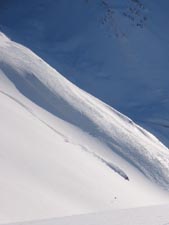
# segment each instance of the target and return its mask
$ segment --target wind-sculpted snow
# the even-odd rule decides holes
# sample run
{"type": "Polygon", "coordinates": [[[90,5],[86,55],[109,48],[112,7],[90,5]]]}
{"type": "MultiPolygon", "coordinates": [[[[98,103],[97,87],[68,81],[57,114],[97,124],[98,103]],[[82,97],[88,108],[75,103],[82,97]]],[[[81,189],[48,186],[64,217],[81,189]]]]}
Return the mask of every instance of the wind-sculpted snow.
{"type": "Polygon", "coordinates": [[[158,204],[165,204],[169,202],[169,193],[163,189],[168,189],[168,161],[169,157],[168,150],[152,135],[112,108],[75,86],[27,48],[10,40],[4,35],[0,33],[0,136],[0,223],[9,223],[13,222],[67,216],[113,209],[137,207],[158,204]]]}
{"type": "Polygon", "coordinates": [[[44,224],[74,225],[103,224],[168,225],[168,206],[135,209],[131,208],[163,204],[169,204],[169,151],[162,143],[169,147],[169,106],[168,95],[169,48],[168,15],[169,5],[168,1],[148,0],[56,0],[17,0],[13,1],[3,0],[0,3],[0,224],[8,224],[23,221],[15,224],[34,225],[44,224]],[[146,128],[149,132],[136,124],[129,118],[118,112],[112,106],[130,117],[146,128]],[[93,212],[97,214],[73,217],[69,216],[93,212]],[[66,217],[62,219],[50,219],[57,217],[66,217]],[[90,93],[101,99],[101,101],[89,94],[90,93]],[[111,213],[99,213],[107,210],[111,213]],[[11,39],[7,38],[3,33],[7,34],[11,39]],[[152,133],[161,140],[155,138],[152,133]],[[68,80],[61,75],[62,73],[68,80]]]}
{"type": "Polygon", "coordinates": [[[15,1],[1,1],[0,6],[0,29],[18,42],[27,46],[35,52],[70,80],[80,87],[118,110],[131,118],[155,134],[165,145],[169,146],[169,128],[160,126],[159,121],[169,121],[168,84],[169,82],[168,77],[169,65],[168,61],[169,55],[169,44],[168,46],[169,34],[168,30],[169,22],[169,2],[156,0],[87,0],[75,0],[72,2],[65,0],[52,0],[48,1],[44,0],[19,0],[15,1]],[[155,125],[149,122],[151,120],[155,121],[155,125]]]}
{"type": "Polygon", "coordinates": [[[153,136],[135,124],[129,119],[100,101],[97,99],[81,90],[63,77],[29,50],[17,44],[10,41],[5,41],[6,44],[1,49],[1,69],[8,79],[9,78],[16,87],[22,94],[35,103],[48,111],[54,115],[80,128],[84,131],[97,138],[107,145],[117,154],[132,164],[149,178],[153,181],[159,184],[166,189],[169,189],[169,156],[168,149],[164,146],[153,136]]]}

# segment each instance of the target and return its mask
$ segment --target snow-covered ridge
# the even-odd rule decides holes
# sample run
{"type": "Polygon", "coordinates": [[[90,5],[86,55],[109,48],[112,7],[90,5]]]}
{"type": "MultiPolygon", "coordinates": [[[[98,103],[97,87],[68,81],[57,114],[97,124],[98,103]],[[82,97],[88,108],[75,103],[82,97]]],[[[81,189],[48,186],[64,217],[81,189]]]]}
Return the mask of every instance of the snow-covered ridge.
{"type": "Polygon", "coordinates": [[[12,41],[0,33],[0,101],[1,105],[0,112],[0,145],[0,183],[0,222],[10,222],[39,219],[93,212],[97,211],[164,203],[168,202],[169,196],[163,189],[168,189],[169,175],[169,156],[168,149],[151,134],[135,124],[133,121],[71,83],[30,50],[12,41]]]}
{"type": "Polygon", "coordinates": [[[139,123],[143,125],[157,136],[165,145],[169,146],[169,132],[168,128],[160,125],[157,121],[164,121],[164,126],[169,119],[168,88],[168,76],[169,66],[168,62],[169,54],[169,33],[167,28],[169,25],[169,1],[148,0],[86,0],[76,0],[72,2],[65,0],[53,0],[49,1],[43,0],[29,1],[23,0],[15,1],[1,1],[0,8],[0,28],[14,40],[27,46],[78,86],[102,100],[139,123]],[[153,119],[154,123],[149,122],[153,119]]]}
{"type": "Polygon", "coordinates": [[[152,180],[160,184],[167,189],[169,188],[169,156],[168,149],[160,143],[157,139],[141,128],[136,125],[132,121],[108,106],[78,88],[63,77],[29,50],[15,43],[12,42],[8,45],[1,49],[1,69],[5,74],[13,83],[21,93],[34,102],[54,115],[72,124],[77,126],[86,132],[98,138],[105,143],[115,152],[134,165],[148,177],[152,180]]]}

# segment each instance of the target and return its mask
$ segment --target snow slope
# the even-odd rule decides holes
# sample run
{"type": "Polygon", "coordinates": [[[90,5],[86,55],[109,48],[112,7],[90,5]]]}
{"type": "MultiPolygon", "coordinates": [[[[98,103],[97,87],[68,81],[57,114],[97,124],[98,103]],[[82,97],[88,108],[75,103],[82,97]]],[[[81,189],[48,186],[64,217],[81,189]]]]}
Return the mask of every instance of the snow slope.
{"type": "Polygon", "coordinates": [[[116,210],[107,212],[97,213],[93,214],[76,216],[61,218],[54,219],[54,218],[47,220],[23,222],[21,223],[16,223],[16,225],[21,225],[19,224],[26,225],[92,225],[103,225],[101,224],[109,225],[113,224],[114,225],[151,225],[149,224],[158,225],[168,225],[169,223],[169,216],[168,214],[169,206],[160,206],[156,207],[147,207],[134,209],[120,210],[116,210]]]}
{"type": "Polygon", "coordinates": [[[169,132],[168,128],[169,112],[169,104],[168,99],[169,95],[168,84],[169,82],[168,77],[169,65],[168,61],[169,55],[169,33],[168,28],[169,24],[169,4],[167,0],[160,1],[156,0],[79,0],[70,1],[64,0],[39,0],[33,1],[19,0],[9,1],[1,1],[0,18],[1,29],[15,40],[29,47],[59,71],[80,87],[99,98],[110,105],[116,108],[148,129],[161,139],[169,147],[169,132]]]}
{"type": "Polygon", "coordinates": [[[77,87],[67,80],[41,59],[28,49],[8,39],[4,34],[0,33],[0,125],[0,168],[0,222],[5,223],[28,220],[32,220],[92,212],[104,210],[135,207],[147,205],[167,203],[169,199],[169,193],[163,189],[169,189],[169,153],[167,148],[152,135],[115,110],[77,87]]]}

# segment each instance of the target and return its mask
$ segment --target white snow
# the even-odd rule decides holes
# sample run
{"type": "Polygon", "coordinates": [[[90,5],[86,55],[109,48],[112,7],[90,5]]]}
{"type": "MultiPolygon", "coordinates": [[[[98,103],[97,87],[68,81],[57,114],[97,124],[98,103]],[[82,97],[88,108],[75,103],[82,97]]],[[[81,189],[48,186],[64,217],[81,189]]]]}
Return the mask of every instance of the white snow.
{"type": "Polygon", "coordinates": [[[90,0],[76,0],[72,1],[62,0],[19,0],[15,1],[1,1],[0,6],[0,28],[14,40],[27,46],[47,61],[47,62],[80,87],[97,97],[131,118],[152,132],[162,140],[165,145],[169,146],[169,130],[167,125],[169,118],[169,90],[168,85],[169,81],[168,77],[169,65],[168,61],[169,55],[169,46],[168,42],[169,38],[169,2],[166,0],[161,1],[157,0],[90,0]]]}
{"type": "Polygon", "coordinates": [[[169,149],[165,146],[169,146],[169,106],[168,95],[169,47],[168,43],[169,37],[168,27],[169,15],[169,4],[167,0],[162,1],[154,0],[76,0],[72,1],[62,0],[28,0],[2,1],[0,3],[0,224],[19,225],[114,225],[169,225],[169,149]],[[149,131],[139,126],[129,118],[109,106],[113,106],[136,121],[149,131]],[[71,81],[65,79],[58,70],[71,81]]]}
{"type": "Polygon", "coordinates": [[[169,206],[157,206],[155,207],[146,207],[133,209],[121,210],[115,210],[107,212],[103,212],[99,213],[84,215],[74,216],[70,217],[58,218],[57,219],[53,218],[48,220],[34,221],[25,222],[19,223],[14,224],[17,225],[69,225],[113,225],[151,225],[149,224],[158,225],[168,225],[169,223],[169,217],[168,213],[169,209],[169,206]]]}
{"type": "Polygon", "coordinates": [[[152,135],[115,110],[72,84],[41,59],[28,49],[10,40],[1,33],[0,40],[0,143],[0,223],[9,223],[28,220],[35,220],[108,210],[161,204],[165,204],[169,202],[168,188],[169,176],[169,156],[168,149],[152,135]]]}

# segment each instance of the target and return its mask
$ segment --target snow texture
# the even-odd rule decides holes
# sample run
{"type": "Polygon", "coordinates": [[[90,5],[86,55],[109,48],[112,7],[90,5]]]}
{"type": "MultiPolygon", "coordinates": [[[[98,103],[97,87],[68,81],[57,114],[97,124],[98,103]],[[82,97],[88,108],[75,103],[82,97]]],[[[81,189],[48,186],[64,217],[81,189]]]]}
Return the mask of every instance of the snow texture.
{"type": "Polygon", "coordinates": [[[169,44],[168,46],[169,34],[168,30],[169,22],[169,2],[166,0],[161,1],[155,0],[87,0],[73,0],[75,1],[59,0],[55,1],[51,0],[17,0],[15,1],[1,1],[0,14],[0,19],[1,29],[16,41],[29,47],[51,65],[59,71],[70,80],[81,88],[97,97],[131,118],[157,136],[163,143],[169,147],[169,131],[168,127],[169,113],[169,92],[168,85],[169,81],[168,77],[169,65],[168,61],[169,55],[169,44]]]}
{"type": "Polygon", "coordinates": [[[29,220],[37,220],[47,218],[58,217],[116,209],[162,204],[168,203],[169,199],[168,191],[169,173],[169,156],[168,149],[151,134],[137,125],[131,120],[99,100],[75,86],[27,48],[8,39],[5,35],[0,33],[0,100],[1,104],[0,113],[0,141],[1,145],[0,154],[0,175],[1,179],[0,192],[0,223],[6,223],[29,220]]]}

